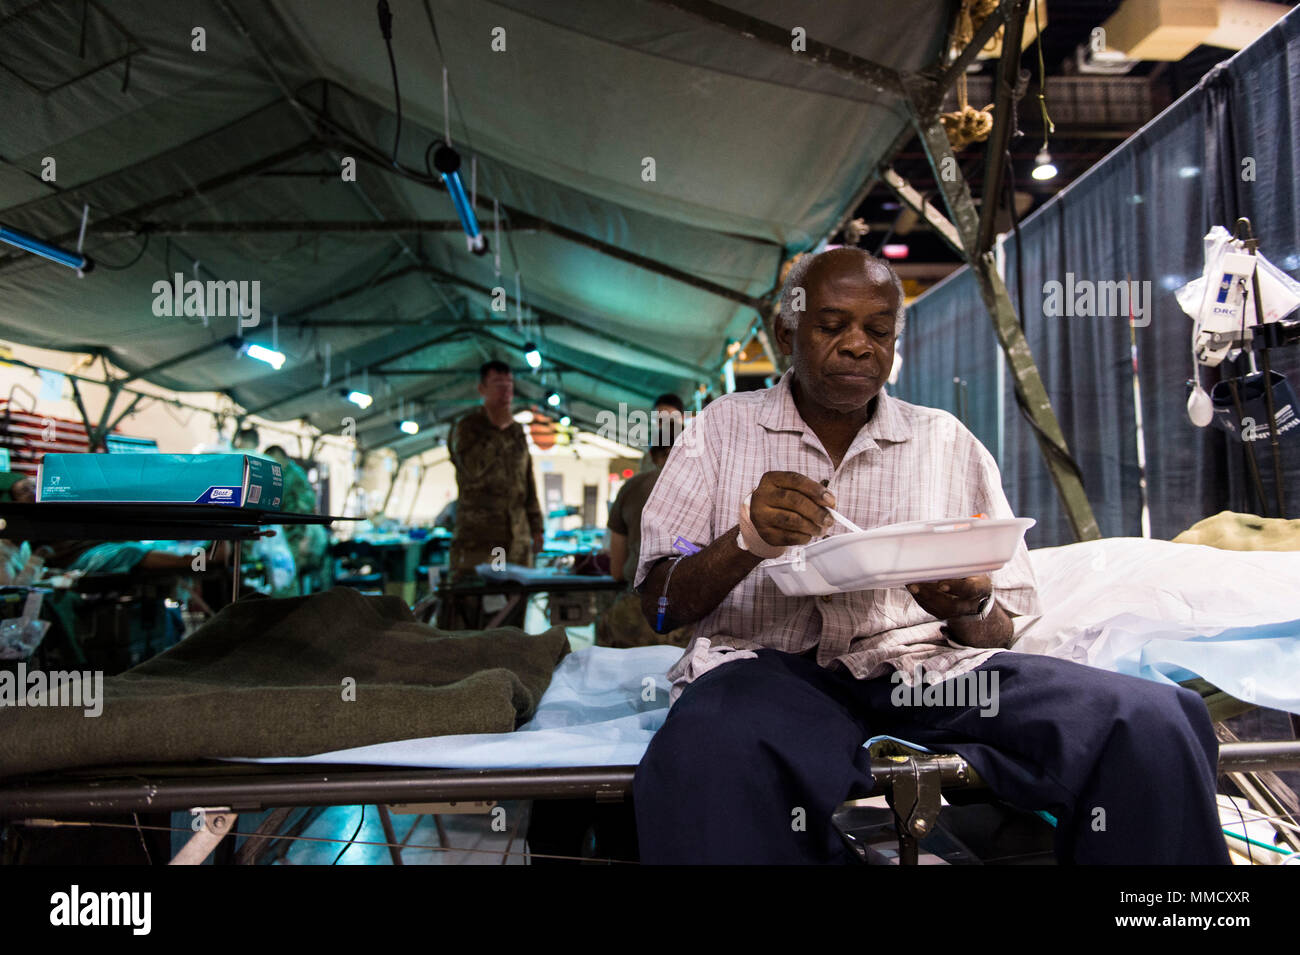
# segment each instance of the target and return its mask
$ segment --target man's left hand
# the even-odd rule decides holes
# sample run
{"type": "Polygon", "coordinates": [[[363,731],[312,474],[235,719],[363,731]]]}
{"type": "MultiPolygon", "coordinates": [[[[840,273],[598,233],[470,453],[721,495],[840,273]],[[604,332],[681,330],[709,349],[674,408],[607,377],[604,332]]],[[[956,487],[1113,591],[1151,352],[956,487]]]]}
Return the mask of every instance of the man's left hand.
{"type": "Polygon", "coordinates": [[[938,620],[946,620],[977,612],[979,601],[992,592],[991,578],[986,574],[962,578],[910,584],[906,586],[919,606],[938,620]]]}

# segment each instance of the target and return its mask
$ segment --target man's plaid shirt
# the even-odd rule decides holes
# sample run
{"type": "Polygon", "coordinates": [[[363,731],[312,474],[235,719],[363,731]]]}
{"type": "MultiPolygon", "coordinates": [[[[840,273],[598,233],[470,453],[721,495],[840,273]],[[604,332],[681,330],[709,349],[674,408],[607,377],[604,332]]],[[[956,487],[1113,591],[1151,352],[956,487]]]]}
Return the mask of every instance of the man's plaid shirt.
{"type": "MultiPolygon", "coordinates": [[[[637,587],[657,561],[674,553],[673,542],[678,536],[704,547],[737,524],[740,504],[768,471],[795,471],[823,483],[836,495],[836,509],[865,529],[901,522],[986,515],[994,519],[1014,516],[1002,490],[994,458],[956,418],[944,411],[909,404],[880,392],[872,418],[858,433],[837,469],[814,432],[801,420],[790,390],[791,371],[770,389],[721,396],[695,418],[674,448],[643,511],[637,587]]],[[[859,678],[873,678],[897,667],[908,683],[918,663],[949,678],[975,668],[999,650],[968,648],[949,641],[941,632],[942,624],[919,607],[904,587],[821,596],[789,597],[780,592],[762,563],[735,587],[719,606],[695,625],[694,638],[740,649],[772,648],[800,654],[816,646],[818,663],[827,667],[838,661],[859,678]]],[[[1022,541],[1012,561],[991,575],[997,603],[1012,615],[1040,614],[1028,552],[1022,541]]],[[[673,588],[688,583],[674,575],[673,588]]]]}

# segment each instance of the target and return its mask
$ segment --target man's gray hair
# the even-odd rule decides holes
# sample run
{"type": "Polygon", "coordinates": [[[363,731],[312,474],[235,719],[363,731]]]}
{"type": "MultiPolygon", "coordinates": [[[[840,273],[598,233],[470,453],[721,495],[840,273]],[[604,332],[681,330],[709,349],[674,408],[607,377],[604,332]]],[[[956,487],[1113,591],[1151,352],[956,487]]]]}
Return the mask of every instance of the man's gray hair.
{"type": "MultiPolygon", "coordinates": [[[[792,332],[797,328],[803,309],[794,309],[793,297],[796,289],[804,289],[804,303],[805,309],[807,295],[805,280],[814,263],[834,250],[827,250],[816,255],[805,254],[798,258],[789,271],[781,292],[779,318],[780,322],[792,332]]],[[[897,294],[898,308],[895,323],[895,336],[901,335],[905,322],[904,294],[901,279],[890,263],[871,254],[865,250],[853,249],[862,257],[868,276],[875,282],[891,285],[897,294]]]]}

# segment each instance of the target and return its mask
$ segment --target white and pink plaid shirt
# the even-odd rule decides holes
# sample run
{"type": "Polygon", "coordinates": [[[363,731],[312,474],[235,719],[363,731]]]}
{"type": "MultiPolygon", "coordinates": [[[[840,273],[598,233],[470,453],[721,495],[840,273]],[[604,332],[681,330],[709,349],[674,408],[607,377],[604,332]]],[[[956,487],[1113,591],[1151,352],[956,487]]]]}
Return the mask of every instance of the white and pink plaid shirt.
{"type": "MultiPolygon", "coordinates": [[[[820,482],[835,494],[837,510],[865,529],[899,522],[985,515],[993,519],[1014,516],[1002,490],[994,458],[958,420],[947,412],[906,403],[880,392],[874,415],[856,436],[837,470],[812,429],[803,422],[793,401],[788,371],[772,389],[721,396],[695,418],[674,448],[643,511],[637,587],[657,561],[676,552],[672,544],[678,536],[703,548],[737,524],[740,504],[768,471],[795,471],[820,482]]],[[[798,654],[817,646],[817,660],[823,667],[839,661],[858,678],[873,678],[897,667],[908,684],[918,664],[951,677],[977,667],[999,650],[969,648],[950,641],[941,633],[942,623],[921,609],[904,587],[821,596],[785,596],[773,582],[762,563],[735,587],[715,610],[695,624],[694,638],[738,649],[772,648],[798,654]]],[[[1022,541],[1012,561],[991,575],[997,603],[1012,615],[1040,614],[1028,552],[1022,541]]]]}

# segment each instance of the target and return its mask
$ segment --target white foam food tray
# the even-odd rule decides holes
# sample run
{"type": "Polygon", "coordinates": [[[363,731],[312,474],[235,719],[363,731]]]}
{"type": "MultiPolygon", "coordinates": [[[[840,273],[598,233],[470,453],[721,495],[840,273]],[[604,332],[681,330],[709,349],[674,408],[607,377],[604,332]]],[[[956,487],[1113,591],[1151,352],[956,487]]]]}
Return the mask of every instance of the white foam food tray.
{"type": "Polygon", "coordinates": [[[837,534],[788,551],[782,559],[763,565],[781,591],[788,596],[813,595],[888,588],[923,581],[943,580],[988,573],[999,569],[1011,560],[1026,531],[1037,522],[1030,518],[989,519],[979,518],[961,518],[892,524],[865,531],[837,534]]]}

